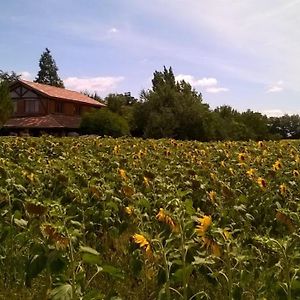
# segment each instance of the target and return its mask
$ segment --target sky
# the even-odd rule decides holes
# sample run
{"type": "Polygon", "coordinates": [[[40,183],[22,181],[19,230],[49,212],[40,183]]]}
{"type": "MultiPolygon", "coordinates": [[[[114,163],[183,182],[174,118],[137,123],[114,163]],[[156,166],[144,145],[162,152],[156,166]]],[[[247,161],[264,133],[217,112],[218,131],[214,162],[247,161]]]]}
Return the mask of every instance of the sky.
{"type": "Polygon", "coordinates": [[[41,54],[48,47],[59,69],[59,75],[64,81],[66,88],[74,90],[96,92],[104,97],[110,93],[118,93],[131,92],[133,96],[139,97],[141,90],[150,88],[154,70],[162,71],[164,66],[171,66],[178,81],[184,79],[203,95],[204,102],[209,104],[211,108],[226,104],[240,111],[250,109],[271,116],[300,113],[300,0],[134,0],[0,0],[0,69],[4,71],[14,71],[21,74],[24,79],[33,80],[39,69],[38,64],[41,54]]]}

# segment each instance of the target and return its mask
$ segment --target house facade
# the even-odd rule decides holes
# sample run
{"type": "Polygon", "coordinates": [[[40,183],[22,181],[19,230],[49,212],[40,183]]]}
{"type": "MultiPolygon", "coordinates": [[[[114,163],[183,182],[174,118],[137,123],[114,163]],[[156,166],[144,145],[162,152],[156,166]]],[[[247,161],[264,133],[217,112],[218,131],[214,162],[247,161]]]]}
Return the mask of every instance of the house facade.
{"type": "Polygon", "coordinates": [[[65,134],[71,131],[75,131],[79,128],[81,120],[81,116],[92,109],[102,109],[105,105],[81,93],[65,89],[24,80],[18,80],[10,86],[10,93],[14,109],[12,116],[4,126],[5,131],[18,132],[45,132],[65,134]]]}

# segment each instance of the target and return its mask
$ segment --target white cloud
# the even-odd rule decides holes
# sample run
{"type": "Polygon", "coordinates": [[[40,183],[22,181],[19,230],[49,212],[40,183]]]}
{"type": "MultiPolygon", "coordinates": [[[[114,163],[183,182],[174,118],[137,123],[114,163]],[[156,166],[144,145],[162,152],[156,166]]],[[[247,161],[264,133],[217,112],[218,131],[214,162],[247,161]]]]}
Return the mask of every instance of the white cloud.
{"type": "Polygon", "coordinates": [[[30,81],[34,79],[32,74],[31,73],[26,71],[21,71],[23,72],[19,72],[17,73],[21,75],[21,79],[28,80],[30,81]]]}
{"type": "Polygon", "coordinates": [[[119,32],[119,30],[117,28],[113,27],[111,28],[110,28],[108,32],[114,34],[119,32]]]}
{"type": "Polygon", "coordinates": [[[273,85],[272,85],[268,88],[266,92],[269,93],[275,93],[283,91],[284,87],[283,86],[283,81],[279,80],[281,81],[279,81],[273,85]]]}
{"type": "Polygon", "coordinates": [[[220,87],[208,87],[206,90],[206,92],[211,93],[215,93],[226,92],[230,90],[228,88],[220,87]]]}
{"type": "Polygon", "coordinates": [[[203,87],[208,87],[217,85],[218,82],[217,79],[213,78],[207,78],[205,77],[196,81],[196,84],[203,87]]]}
{"type": "Polygon", "coordinates": [[[200,79],[196,79],[194,76],[190,75],[189,75],[180,74],[175,77],[176,81],[180,81],[183,80],[189,83],[194,87],[199,87],[197,86],[204,88],[205,91],[209,93],[215,93],[226,92],[230,90],[227,88],[222,87],[218,87],[218,82],[216,78],[210,77],[204,77],[200,79]]]}
{"type": "Polygon", "coordinates": [[[267,91],[268,93],[281,92],[283,89],[283,87],[277,86],[274,86],[270,87],[267,91]]]}
{"type": "Polygon", "coordinates": [[[194,78],[194,76],[190,75],[189,75],[180,74],[175,77],[176,81],[180,81],[183,80],[190,83],[193,86],[197,86],[206,87],[213,86],[217,85],[218,82],[216,78],[206,77],[199,79],[194,78]]]}
{"type": "Polygon", "coordinates": [[[73,90],[79,91],[83,91],[87,90],[92,92],[96,92],[100,94],[111,92],[116,88],[118,84],[124,80],[125,78],[121,76],[117,77],[93,77],[87,78],[69,77],[64,79],[64,83],[66,87],[67,88],[73,90]]]}

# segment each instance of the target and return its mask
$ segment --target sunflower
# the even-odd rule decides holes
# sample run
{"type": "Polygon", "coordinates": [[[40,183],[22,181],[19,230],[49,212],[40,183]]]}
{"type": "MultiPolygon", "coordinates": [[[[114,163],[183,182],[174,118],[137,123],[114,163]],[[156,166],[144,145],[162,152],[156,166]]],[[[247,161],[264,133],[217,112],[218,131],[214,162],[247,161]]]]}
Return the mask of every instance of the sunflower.
{"type": "Polygon", "coordinates": [[[129,216],[133,214],[134,210],[135,209],[131,206],[126,206],[128,207],[124,207],[126,208],[124,209],[127,215],[128,213],[129,216]]]}
{"type": "Polygon", "coordinates": [[[263,189],[265,189],[267,187],[267,183],[266,180],[261,177],[260,176],[257,180],[258,185],[263,189]]]}
{"type": "Polygon", "coordinates": [[[258,141],[258,147],[262,148],[264,145],[262,141],[258,141]]]}
{"type": "Polygon", "coordinates": [[[123,169],[118,169],[118,173],[122,179],[127,180],[127,178],[126,171],[123,169]]]}
{"type": "Polygon", "coordinates": [[[139,234],[134,234],[133,237],[134,242],[139,245],[139,247],[145,251],[148,257],[152,255],[152,252],[151,247],[149,242],[143,235],[139,234]]]}
{"type": "Polygon", "coordinates": [[[212,220],[211,216],[207,216],[205,215],[197,221],[200,223],[196,226],[196,230],[195,230],[198,235],[203,237],[205,234],[207,230],[210,226],[212,224],[212,220]]]}
{"type": "Polygon", "coordinates": [[[244,162],[245,161],[245,157],[246,157],[245,153],[239,153],[238,155],[239,161],[244,162]]]}
{"type": "Polygon", "coordinates": [[[211,253],[216,256],[219,257],[221,256],[221,251],[220,247],[217,242],[216,242],[212,239],[208,237],[202,237],[203,245],[208,251],[209,249],[211,253]]]}
{"type": "Polygon", "coordinates": [[[281,169],[282,168],[282,164],[280,160],[277,160],[273,165],[273,170],[276,171],[281,169]]]}
{"type": "Polygon", "coordinates": [[[250,168],[247,172],[246,170],[246,174],[251,178],[254,176],[255,170],[256,169],[250,168]]]}
{"type": "Polygon", "coordinates": [[[164,223],[170,226],[171,230],[173,231],[177,231],[177,227],[175,223],[171,217],[171,216],[168,215],[163,208],[160,208],[158,213],[157,213],[156,217],[159,221],[164,223]]]}
{"type": "Polygon", "coordinates": [[[280,192],[280,193],[283,197],[286,193],[287,191],[287,188],[285,184],[283,184],[285,183],[281,184],[279,188],[280,192]]]}
{"type": "Polygon", "coordinates": [[[289,216],[282,212],[278,211],[276,213],[276,217],[277,221],[287,226],[290,232],[293,232],[294,230],[295,229],[293,224],[292,221],[289,216]]]}

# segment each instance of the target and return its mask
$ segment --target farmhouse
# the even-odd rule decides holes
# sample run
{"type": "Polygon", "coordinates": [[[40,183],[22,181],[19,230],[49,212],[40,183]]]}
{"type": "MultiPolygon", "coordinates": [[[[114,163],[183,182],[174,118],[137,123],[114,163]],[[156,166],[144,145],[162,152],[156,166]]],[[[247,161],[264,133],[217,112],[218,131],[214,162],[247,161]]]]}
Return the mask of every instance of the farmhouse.
{"type": "Polygon", "coordinates": [[[12,132],[29,132],[32,134],[37,134],[41,132],[64,134],[75,131],[79,128],[82,114],[93,109],[99,109],[105,106],[105,105],[81,93],[65,89],[24,80],[18,80],[10,86],[10,92],[14,107],[13,115],[4,126],[4,130],[12,132]]]}

